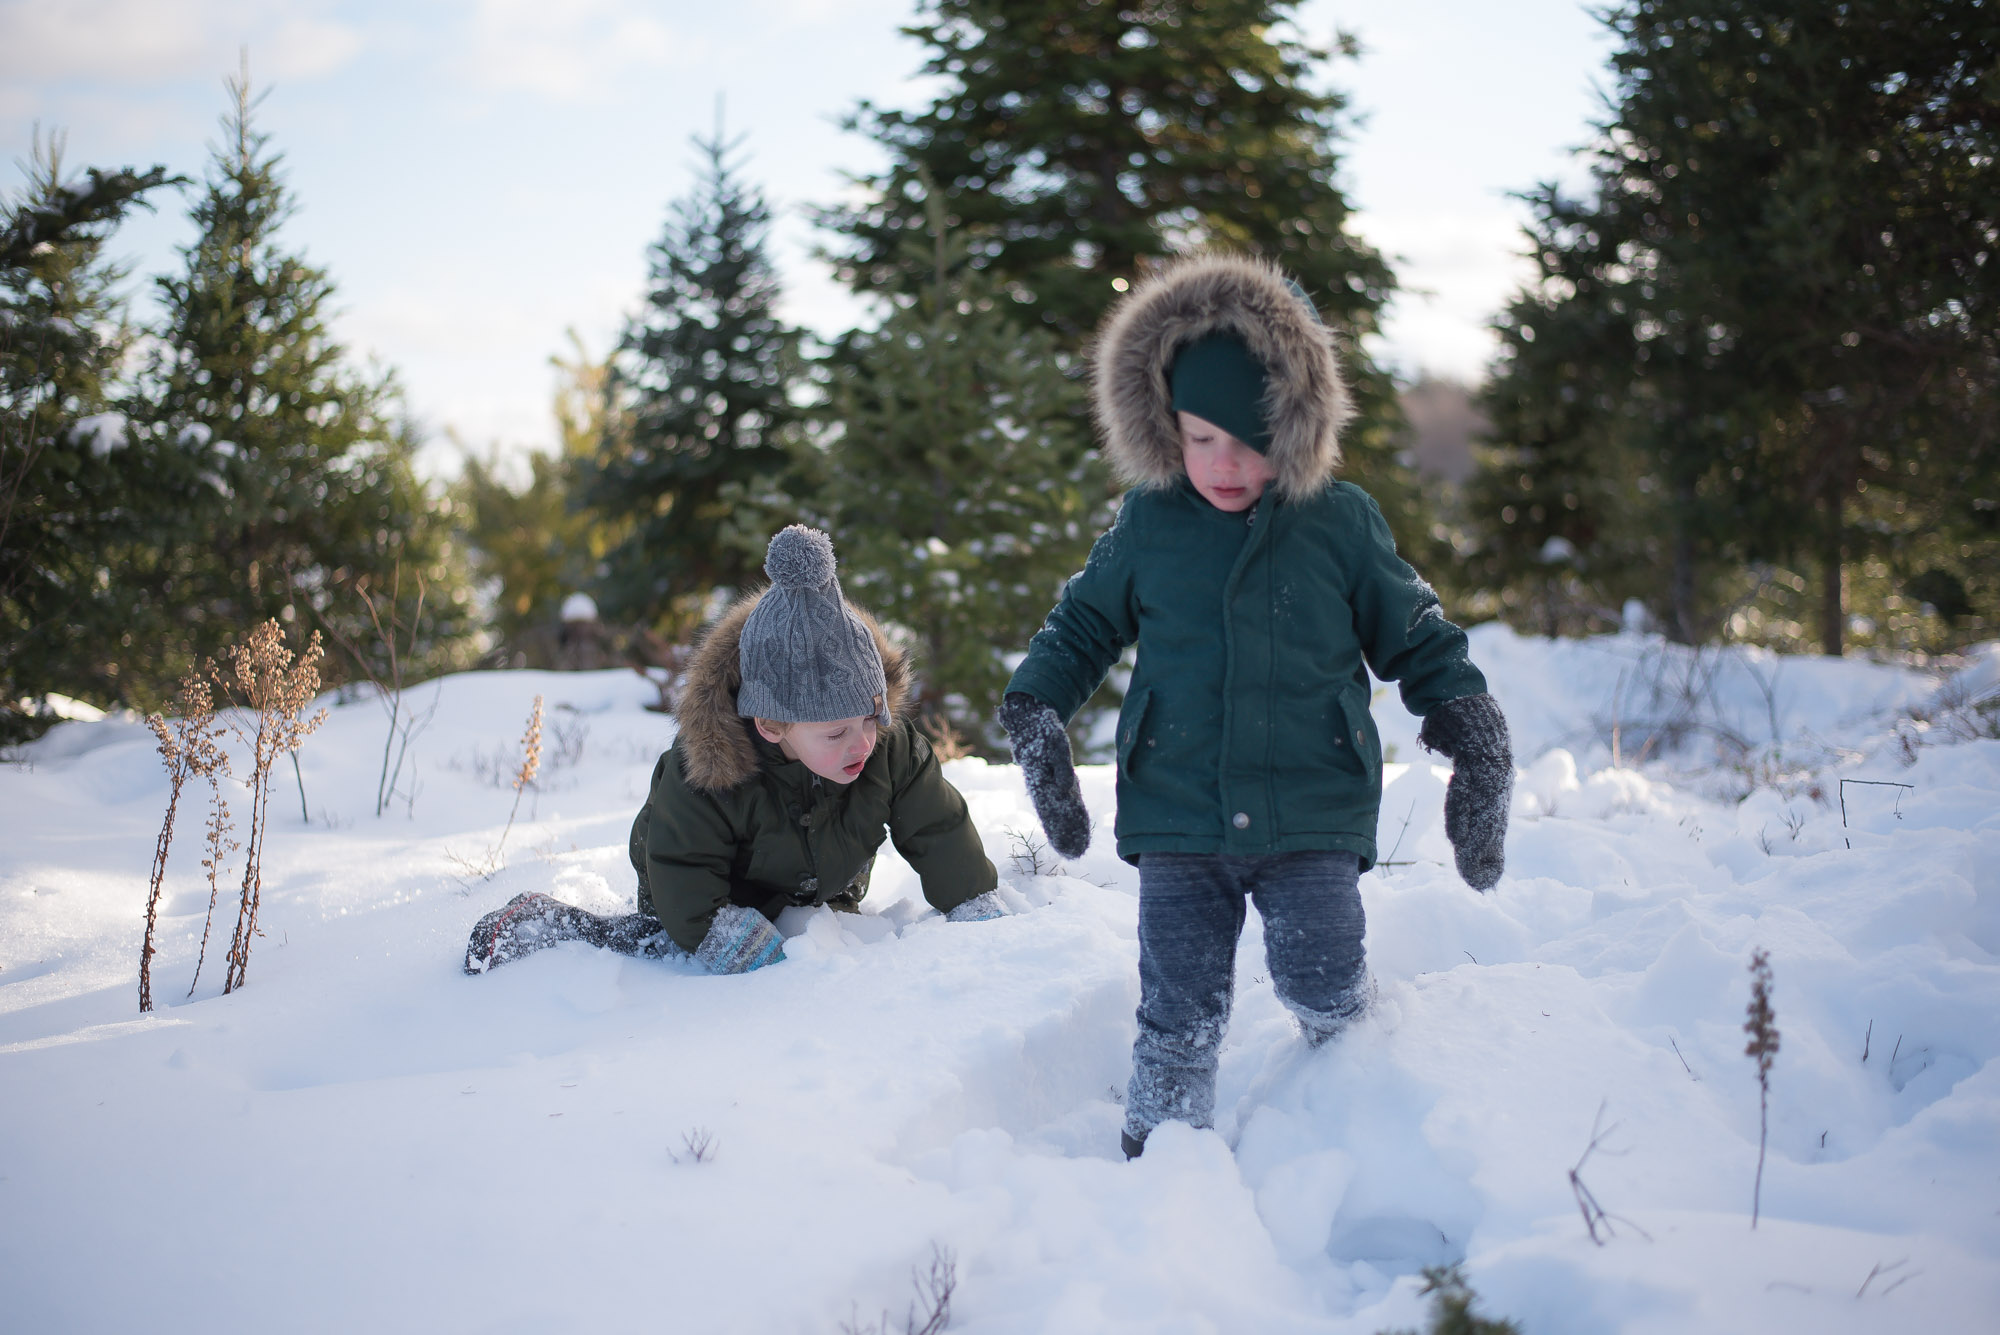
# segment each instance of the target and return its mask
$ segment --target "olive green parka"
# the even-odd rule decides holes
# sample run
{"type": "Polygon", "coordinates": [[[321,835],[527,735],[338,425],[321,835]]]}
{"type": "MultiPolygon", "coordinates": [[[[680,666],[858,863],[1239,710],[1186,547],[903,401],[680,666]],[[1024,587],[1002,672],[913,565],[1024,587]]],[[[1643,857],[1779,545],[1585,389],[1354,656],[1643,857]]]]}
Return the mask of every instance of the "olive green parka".
{"type": "Polygon", "coordinates": [[[656,916],[674,941],[691,952],[699,947],[718,908],[730,902],[752,907],[773,919],[786,906],[828,904],[850,908],[866,894],[872,863],[885,835],[920,875],[925,899],[943,912],[997,886],[997,873],[982,847],[963,798],[945,778],[927,741],[907,716],[909,664],[866,613],[855,609],[874,636],[886,672],[888,722],[860,775],[845,786],[821,779],[757,735],[750,720],[736,713],[741,676],[738,655],[741,627],[762,594],[740,599],[706,634],[691,661],[676,710],[679,733],[655,766],[649,797],[631,828],[630,856],[640,881],[639,908],[656,916]]]}
{"type": "Polygon", "coordinates": [[[1115,308],[1097,345],[1094,396],[1109,458],[1133,487],[1081,573],[1073,577],[1006,688],[1035,696],[1067,720],[1087,701],[1128,644],[1138,648],[1116,730],[1117,849],[1129,861],[1147,852],[1262,854],[1301,850],[1348,850],[1373,865],[1381,795],[1381,748],[1371,713],[1369,672],[1400,683],[1405,705],[1416,715],[1487,688],[1459,628],[1444,619],[1435,592],[1399,556],[1381,511],[1362,489],[1336,480],[1338,430],[1348,411],[1328,331],[1277,271],[1255,260],[1211,256],[1171,267],[1115,308]],[[1237,514],[1217,510],[1186,479],[1167,378],[1175,347],[1218,329],[1238,334],[1266,366],[1273,480],[1253,508],[1237,514]]]}

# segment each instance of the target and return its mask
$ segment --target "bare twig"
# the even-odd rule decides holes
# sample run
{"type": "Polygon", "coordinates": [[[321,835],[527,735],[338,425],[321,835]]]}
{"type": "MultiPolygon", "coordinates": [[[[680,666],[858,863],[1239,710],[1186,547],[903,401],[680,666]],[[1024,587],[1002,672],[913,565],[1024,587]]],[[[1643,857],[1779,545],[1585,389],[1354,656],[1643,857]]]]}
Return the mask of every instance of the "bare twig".
{"type": "Polygon", "coordinates": [[[699,1165],[714,1158],[720,1145],[706,1127],[696,1126],[682,1134],[684,1153],[669,1152],[670,1159],[677,1164],[699,1165]]]}
{"type": "MultiPolygon", "coordinates": [[[[1859,786],[1880,786],[1912,791],[1916,785],[1889,781],[1877,781],[1842,778],[1838,783],[1839,803],[1843,830],[1848,828],[1847,810],[1845,802],[1845,787],[1851,784],[1859,786]]],[[[1901,794],[1897,794],[1894,810],[1895,819],[1901,820],[1900,804],[1901,794]]],[[[1851,850],[1851,840],[1844,837],[1844,844],[1851,850]]]]}
{"type": "MultiPolygon", "coordinates": [[[[1878,1277],[1886,1278],[1908,1263],[1908,1257],[1886,1265],[1879,1261],[1872,1267],[1855,1294],[1857,1300],[1864,1298],[1869,1287],[1878,1277]]],[[[1899,1278],[1896,1283],[1883,1291],[1882,1297],[1895,1287],[1921,1271],[1899,1278]]]]}
{"type": "MultiPolygon", "coordinates": [[[[948,1328],[951,1318],[951,1300],[957,1286],[956,1257],[950,1248],[934,1242],[931,1262],[927,1274],[912,1270],[912,1283],[916,1296],[908,1308],[902,1326],[903,1335],[939,1335],[948,1328]]],[[[853,1315],[839,1327],[843,1335],[893,1335],[889,1315],[885,1310],[877,1322],[862,1323],[853,1315]]]]}
{"type": "Polygon", "coordinates": [[[1613,1220],[1624,1223],[1648,1241],[1653,1241],[1646,1231],[1628,1219],[1609,1215],[1582,1181],[1580,1174],[1591,1155],[1601,1149],[1607,1154],[1619,1153],[1604,1148],[1604,1141],[1617,1130],[1618,1124],[1602,1128],[1602,1118],[1608,1106],[1608,1101],[1603,1101],[1593,1121],[1592,1135],[1583,1153],[1567,1175],[1591,1240],[1596,1245],[1603,1246],[1605,1239],[1615,1236],[1613,1220]]]}
{"type": "Polygon", "coordinates": [[[1866,1064],[1870,1054],[1872,1039],[1872,1016],[1864,1036],[1864,1048],[1860,1058],[1861,1064],[1866,1064]]]}
{"type": "Polygon", "coordinates": [[[1677,1039],[1670,1034],[1670,1043],[1677,1057],[1692,1080],[1699,1081],[1700,1077],[1692,1071],[1685,1057],[1678,1048],[1677,1039]]]}

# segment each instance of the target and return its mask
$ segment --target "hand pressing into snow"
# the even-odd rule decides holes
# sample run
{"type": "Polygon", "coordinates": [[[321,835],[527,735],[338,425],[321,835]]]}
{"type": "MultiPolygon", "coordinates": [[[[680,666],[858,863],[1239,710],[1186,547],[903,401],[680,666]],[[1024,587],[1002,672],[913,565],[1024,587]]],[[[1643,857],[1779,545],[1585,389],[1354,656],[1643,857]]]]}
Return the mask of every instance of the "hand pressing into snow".
{"type": "Polygon", "coordinates": [[[723,974],[743,973],[784,960],[782,937],[768,919],[756,910],[738,904],[725,904],[716,911],[710,929],[695,953],[695,958],[713,973],[723,974]]]}
{"type": "Polygon", "coordinates": [[[1455,765],[1445,801],[1446,834],[1453,846],[1457,868],[1465,881],[1479,891],[1491,890],[1504,871],[1504,847],[1514,774],[1510,737],[1505,719],[1492,695],[1484,693],[1452,700],[1430,712],[1419,731],[1419,742],[1429,750],[1447,755],[1455,765]]]}
{"type": "Polygon", "coordinates": [[[1079,858],[1087,849],[1090,837],[1090,819],[1080,794],[1068,736],[1054,709],[1038,699],[1021,691],[1006,694],[998,712],[999,720],[1009,736],[1015,760],[1021,769],[1034,809],[1052,848],[1064,858],[1079,858]]]}
{"type": "Polygon", "coordinates": [[[983,922],[1003,917],[1007,912],[995,892],[989,891],[978,895],[954,907],[945,914],[947,921],[958,923],[983,922]]]}

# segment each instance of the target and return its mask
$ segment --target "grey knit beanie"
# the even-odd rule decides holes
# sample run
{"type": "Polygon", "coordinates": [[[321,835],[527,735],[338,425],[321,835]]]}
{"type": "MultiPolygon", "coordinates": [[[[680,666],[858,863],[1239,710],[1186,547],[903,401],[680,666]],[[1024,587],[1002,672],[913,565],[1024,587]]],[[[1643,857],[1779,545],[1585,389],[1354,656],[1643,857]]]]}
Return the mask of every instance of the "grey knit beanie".
{"type": "Polygon", "coordinates": [[[773,582],[743,624],[738,650],[742,682],[738,695],[738,714],[782,723],[821,722],[872,715],[887,727],[887,688],[883,664],[871,631],[845,602],[838,582],[833,547],[825,532],[793,524],[771,538],[764,569],[773,582]]]}

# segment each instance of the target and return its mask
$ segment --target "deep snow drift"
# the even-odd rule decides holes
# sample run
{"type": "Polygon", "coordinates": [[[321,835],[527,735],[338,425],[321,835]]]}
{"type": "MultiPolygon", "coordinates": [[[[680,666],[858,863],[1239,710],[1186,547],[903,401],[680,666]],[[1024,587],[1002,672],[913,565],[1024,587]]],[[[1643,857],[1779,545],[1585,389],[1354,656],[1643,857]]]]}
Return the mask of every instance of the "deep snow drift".
{"type": "Polygon", "coordinates": [[[641,708],[655,691],[632,673],[460,675],[412,694],[437,715],[419,741],[415,808],[373,815],[384,715],[367,699],[341,705],[301,754],[309,823],[286,765],[275,790],[262,923],[244,991],[218,996],[232,907],[225,902],[201,985],[187,997],[207,893],[200,866],[201,794],[188,790],[168,876],[152,1016],[135,1010],[145,880],[166,792],[151,736],[131,719],[63,724],[0,773],[0,1327],[10,1330],[830,1330],[902,1313],[936,1245],[957,1257],[954,1332],[1372,1331],[1422,1325],[1421,1267],[1462,1259],[1487,1311],[1535,1333],[1990,1330],[2000,1278],[2000,741],[1960,739],[1963,699],[2000,688],[2000,645],[1952,681],[1868,663],[1676,652],[1637,636],[1555,645],[1485,627],[1474,647],[1513,723],[1521,766],[1506,878],[1485,898],[1458,882],[1440,829],[1444,772],[1425,763],[1392,688],[1375,703],[1391,754],[1379,869],[1363,879],[1379,1009],[1328,1051],[1307,1054],[1264,978],[1255,914],[1244,940],[1214,1132],[1166,1126],[1132,1165],[1116,1152],[1136,997],[1135,872],[1112,855],[1109,769],[1083,771],[1097,842],[1057,875],[1015,859],[1033,819],[1013,768],[954,762],[1015,914],[986,924],[943,923],[886,844],[864,916],[792,912],[784,965],[734,979],[567,945],[476,978],[459,971],[475,918],[528,888],[608,911],[631,901],[625,834],[672,723],[641,708]],[[1760,1226],[1749,1228],[1759,1091],[1742,1030],[1751,949],[1770,950],[1779,1030],[1760,1226]],[[544,772],[491,880],[464,877],[505,823],[517,738],[535,693],[550,703],[544,772]],[[1591,1242],[1569,1177],[1598,1126],[1609,1129],[1577,1175],[1612,1219],[1603,1246],[1591,1242]]]}

